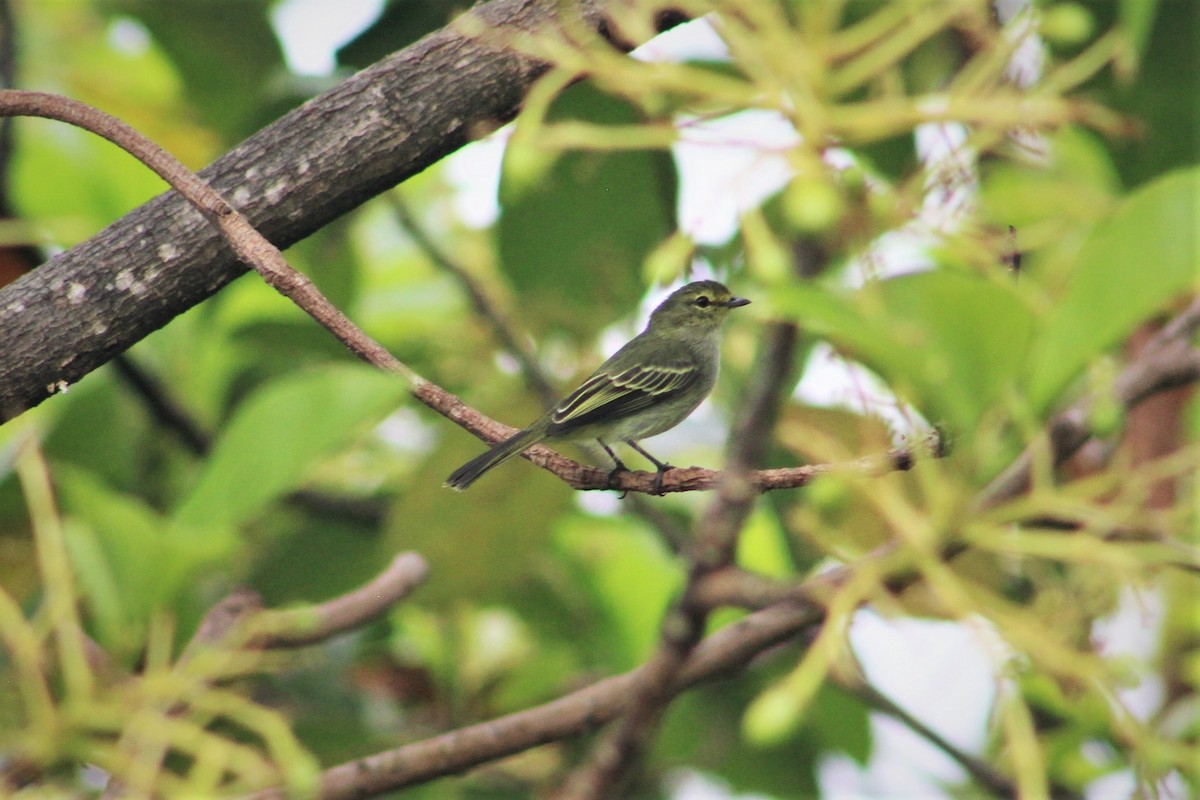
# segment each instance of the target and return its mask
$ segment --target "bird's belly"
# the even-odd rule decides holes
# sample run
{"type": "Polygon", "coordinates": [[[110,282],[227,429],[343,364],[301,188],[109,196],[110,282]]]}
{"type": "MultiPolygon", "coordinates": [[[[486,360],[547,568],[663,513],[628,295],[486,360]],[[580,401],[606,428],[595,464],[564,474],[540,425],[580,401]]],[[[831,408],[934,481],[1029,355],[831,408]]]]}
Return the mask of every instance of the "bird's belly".
{"type": "Polygon", "coordinates": [[[703,400],[703,394],[699,400],[668,401],[626,420],[622,420],[608,431],[606,437],[615,440],[638,440],[654,436],[669,430],[679,424],[691,414],[703,400]]]}

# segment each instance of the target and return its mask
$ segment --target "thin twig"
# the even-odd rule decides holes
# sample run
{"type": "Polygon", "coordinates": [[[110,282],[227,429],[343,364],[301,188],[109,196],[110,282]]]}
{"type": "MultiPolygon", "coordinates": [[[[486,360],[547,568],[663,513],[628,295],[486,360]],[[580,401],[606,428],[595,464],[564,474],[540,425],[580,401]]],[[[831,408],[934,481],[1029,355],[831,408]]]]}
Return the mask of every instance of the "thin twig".
{"type": "Polygon", "coordinates": [[[157,377],[142,367],[127,353],[113,359],[114,369],[146,405],[153,417],[167,430],[175,434],[189,451],[202,456],[208,454],[212,445],[212,436],[171,394],[157,377]]]}
{"type": "Polygon", "coordinates": [[[374,579],[346,594],[309,608],[262,611],[249,623],[252,645],[265,648],[299,647],[316,643],[361,626],[383,614],[407,596],[422,583],[428,573],[428,563],[416,552],[405,552],[397,555],[388,566],[374,579]]]}
{"type": "Polygon", "coordinates": [[[455,279],[466,294],[475,310],[487,322],[503,348],[518,364],[522,376],[537,394],[543,406],[549,408],[558,401],[558,392],[541,368],[532,350],[512,324],[508,316],[501,310],[471,273],[442,250],[417,220],[408,205],[398,193],[394,191],[386,194],[398,219],[411,239],[434,264],[455,279]]]}
{"type": "Polygon", "coordinates": [[[184,650],[181,660],[185,660],[196,652],[216,646],[234,645],[262,650],[297,647],[314,644],[361,626],[382,614],[409,595],[426,577],[429,567],[421,556],[412,552],[399,553],[373,580],[343,595],[306,607],[276,610],[264,609],[258,592],[240,587],[209,609],[184,650]]]}

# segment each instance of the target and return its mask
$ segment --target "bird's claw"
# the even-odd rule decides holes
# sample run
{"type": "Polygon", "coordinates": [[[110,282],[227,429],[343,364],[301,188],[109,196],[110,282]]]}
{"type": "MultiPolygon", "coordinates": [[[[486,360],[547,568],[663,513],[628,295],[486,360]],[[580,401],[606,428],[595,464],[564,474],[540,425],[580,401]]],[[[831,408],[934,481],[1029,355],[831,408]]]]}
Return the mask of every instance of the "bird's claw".
{"type": "MultiPolygon", "coordinates": [[[[657,496],[663,496],[663,477],[667,471],[676,468],[672,465],[655,461],[657,470],[652,485],[651,494],[657,496]]],[[[616,464],[607,474],[607,490],[616,490],[616,476],[620,473],[630,471],[616,456],[610,452],[616,464]]],[[[627,489],[622,491],[618,499],[624,499],[628,493],[627,489]]]]}
{"type": "Polygon", "coordinates": [[[662,496],[665,494],[662,490],[663,480],[665,473],[669,470],[674,469],[673,465],[664,463],[659,466],[656,472],[652,487],[652,494],[656,496],[662,496]]]}
{"type": "MultiPolygon", "coordinates": [[[[628,470],[624,464],[614,457],[616,464],[607,474],[607,489],[612,490],[616,490],[615,480],[617,475],[628,470]]],[[[624,499],[628,493],[628,490],[622,490],[618,499],[624,499]]]]}

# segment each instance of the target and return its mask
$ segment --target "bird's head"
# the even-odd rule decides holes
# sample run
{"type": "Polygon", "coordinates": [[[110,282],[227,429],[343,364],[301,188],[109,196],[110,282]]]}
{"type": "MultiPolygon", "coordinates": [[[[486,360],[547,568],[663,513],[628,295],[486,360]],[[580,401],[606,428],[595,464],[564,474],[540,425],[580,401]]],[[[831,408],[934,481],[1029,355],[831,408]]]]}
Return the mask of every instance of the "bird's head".
{"type": "Polygon", "coordinates": [[[685,285],[666,298],[651,314],[649,325],[650,329],[716,330],[731,310],[751,303],[748,299],[734,296],[722,283],[709,280],[702,280],[685,285]]]}

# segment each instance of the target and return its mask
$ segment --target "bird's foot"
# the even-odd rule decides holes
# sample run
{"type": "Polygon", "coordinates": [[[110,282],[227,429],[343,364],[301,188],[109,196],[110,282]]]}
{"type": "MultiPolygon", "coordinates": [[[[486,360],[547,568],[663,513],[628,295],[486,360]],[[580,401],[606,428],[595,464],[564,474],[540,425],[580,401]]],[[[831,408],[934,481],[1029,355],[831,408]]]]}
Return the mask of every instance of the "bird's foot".
{"type": "MultiPolygon", "coordinates": [[[[616,490],[616,478],[620,473],[629,471],[627,467],[618,459],[614,455],[615,466],[607,473],[607,488],[610,490],[616,490]]],[[[628,490],[622,490],[618,499],[623,499],[628,494],[628,490]]]]}
{"type": "Polygon", "coordinates": [[[676,468],[672,465],[667,463],[662,463],[657,465],[657,469],[652,487],[652,494],[656,496],[662,496],[665,494],[662,490],[663,478],[667,471],[676,468]]]}

